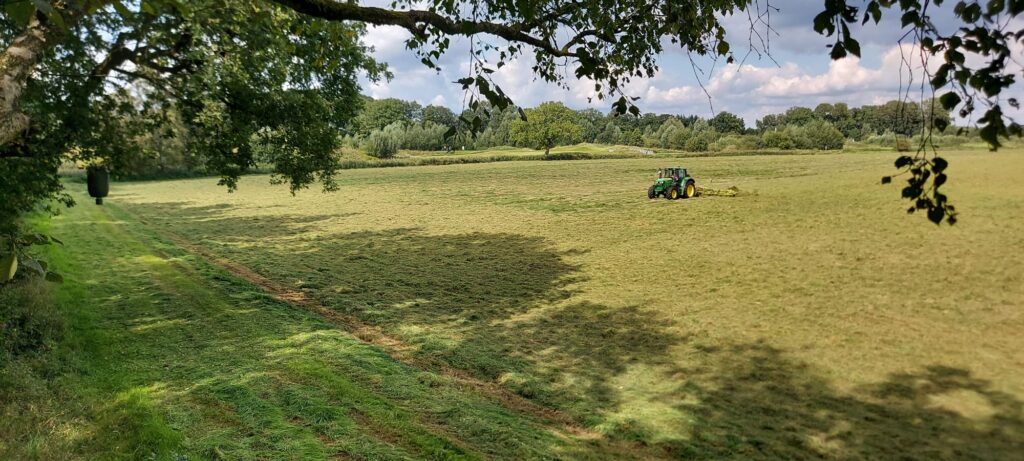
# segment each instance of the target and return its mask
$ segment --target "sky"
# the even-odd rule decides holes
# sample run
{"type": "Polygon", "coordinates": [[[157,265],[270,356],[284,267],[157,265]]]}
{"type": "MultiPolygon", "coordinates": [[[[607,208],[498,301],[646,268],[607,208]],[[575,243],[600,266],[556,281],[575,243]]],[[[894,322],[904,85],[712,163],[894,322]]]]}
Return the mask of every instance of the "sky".
{"type": "MultiPolygon", "coordinates": [[[[883,10],[883,22],[851,28],[861,44],[863,59],[849,57],[835,62],[830,59],[826,45],[835,40],[815,33],[812,27],[813,19],[823,8],[821,0],[770,0],[779,11],[772,11],[771,24],[775,32],[769,34],[771,59],[752,54],[742,63],[727,65],[698,59],[696,72],[684,50],[667,43],[659,61],[660,70],[653,78],[633,81],[627,88],[627,94],[642,98],[636,103],[642,111],[709,117],[722,110],[740,115],[750,127],[765,114],[782,112],[793,106],[813,107],[822,102],[845,102],[854,107],[867,104],[878,104],[899,98],[901,83],[906,86],[907,70],[901,71],[902,56],[915,54],[912,45],[898,43],[902,34],[898,12],[883,10]]],[[[464,39],[454,40],[448,52],[440,61],[441,72],[426,68],[405,44],[409,32],[394,26],[370,27],[363,40],[375,49],[373,57],[388,64],[394,75],[391,81],[371,82],[363,80],[363,92],[375,98],[398,98],[448,107],[458,112],[464,107],[465,93],[455,81],[467,74],[469,41],[464,39]]],[[[565,89],[535,79],[531,70],[532,58],[522,57],[498,70],[493,76],[496,83],[521,107],[531,107],[545,101],[559,101],[575,109],[594,108],[606,113],[610,107],[609,101],[587,100],[593,93],[593,83],[569,78],[565,89]]],[[[748,47],[749,19],[744,15],[723,17],[732,48],[741,58],[748,47]]],[[[941,31],[956,27],[948,3],[941,8],[932,7],[931,17],[941,31]]],[[[938,67],[934,60],[928,67],[938,67]]]]}

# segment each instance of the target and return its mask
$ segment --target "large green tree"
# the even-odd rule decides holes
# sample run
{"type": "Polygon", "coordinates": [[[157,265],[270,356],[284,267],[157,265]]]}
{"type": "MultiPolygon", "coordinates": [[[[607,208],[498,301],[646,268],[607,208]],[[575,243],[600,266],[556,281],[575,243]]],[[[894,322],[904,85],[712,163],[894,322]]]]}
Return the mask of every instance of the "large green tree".
{"type": "Polygon", "coordinates": [[[729,133],[742,134],[746,129],[744,120],[736,115],[725,111],[720,112],[708,121],[711,127],[720,133],[727,134],[729,133]]]}
{"type": "Polygon", "coordinates": [[[365,103],[363,109],[354,121],[359,133],[365,135],[375,130],[380,130],[397,122],[407,123],[422,117],[422,109],[419,104],[413,101],[405,101],[394,98],[376,100],[370,100],[365,103]]]}
{"type": "Polygon", "coordinates": [[[578,113],[558,102],[545,102],[535,108],[526,110],[526,120],[515,120],[510,127],[510,139],[517,144],[535,149],[543,149],[546,156],[552,147],[581,142],[583,131],[578,121],[578,113]]]}
{"type": "MultiPolygon", "coordinates": [[[[0,182],[4,199],[1,221],[61,192],[56,168],[69,151],[114,165],[137,150],[127,141],[139,131],[124,114],[141,111],[127,94],[141,94],[142,105],[174,104],[197,133],[193,147],[203,150],[209,168],[222,174],[223,182],[232,188],[239,175],[262,159],[274,169],[276,179],[300,188],[320,179],[329,187],[335,167],[327,124],[345,125],[360,101],[352,95],[359,71],[380,77],[384,70],[370,59],[357,40],[364,24],[400,26],[412,33],[406,44],[431,68],[450,48],[452,36],[491,37],[474,41],[470,74],[458,82],[474,95],[472,106],[484,99],[500,110],[513,103],[489,77],[497,68],[517,57],[530,55],[537,78],[565,85],[567,78],[588,79],[600,99],[610,98],[615,113],[640,112],[624,89],[631,79],[655,75],[658,55],[668,43],[696,54],[733,58],[733,47],[727,42],[723,16],[743,11],[768,34],[771,6],[752,0],[481,0],[395,0],[387,9],[334,0],[5,0],[0,27],[5,48],[0,57],[0,182]]],[[[980,136],[997,147],[999,136],[1020,135],[1021,127],[1004,115],[1004,106],[1017,107],[1017,100],[1000,98],[1015,81],[1010,48],[1021,34],[1015,29],[1024,1],[956,1],[953,11],[961,26],[948,34],[935,29],[928,10],[943,0],[823,0],[823,10],[808,27],[835,39],[828,52],[833,59],[859,54],[861,49],[848,24],[880,20],[884,10],[893,10],[926,54],[941,63],[927,83],[939,91],[941,105],[966,116],[981,108],[980,136]]],[[[902,194],[936,222],[956,215],[939,188],[945,181],[946,162],[923,148],[916,156],[900,157],[896,165],[911,175],[902,194]]],[[[629,133],[665,122],[654,119],[629,133]]],[[[482,129],[476,118],[467,126],[482,129]]]]}
{"type": "Polygon", "coordinates": [[[422,121],[425,123],[432,123],[449,128],[458,126],[458,118],[449,108],[441,106],[429,105],[422,109],[422,121]]]}
{"type": "Polygon", "coordinates": [[[299,188],[317,182],[332,188],[338,130],[354,117],[360,103],[357,79],[360,73],[381,77],[385,70],[367,55],[368,49],[359,42],[363,25],[316,19],[264,1],[232,0],[152,1],[130,4],[107,1],[59,2],[27,1],[4,4],[5,15],[0,23],[0,37],[9,46],[0,58],[0,158],[0,187],[6,200],[0,206],[0,228],[9,233],[17,216],[49,196],[69,202],[56,178],[57,166],[65,159],[104,164],[115,170],[130,164],[145,149],[139,136],[170,113],[178,113],[189,127],[192,141],[187,147],[200,153],[210,171],[222,174],[222,184],[235,188],[237,177],[260,162],[272,166],[275,180],[299,188]]]}

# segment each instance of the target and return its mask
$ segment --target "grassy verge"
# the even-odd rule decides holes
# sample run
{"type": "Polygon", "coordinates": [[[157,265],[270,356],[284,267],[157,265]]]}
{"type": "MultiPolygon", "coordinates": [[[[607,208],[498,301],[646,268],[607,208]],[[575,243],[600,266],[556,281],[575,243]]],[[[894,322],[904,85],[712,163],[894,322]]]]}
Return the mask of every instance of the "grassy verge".
{"type": "Polygon", "coordinates": [[[6,366],[0,386],[0,459],[505,459],[646,457],[640,453],[616,455],[616,447],[570,434],[570,429],[539,416],[520,413],[455,378],[410,367],[307,312],[268,296],[260,289],[169,244],[110,208],[82,205],[44,225],[68,245],[48,256],[68,281],[55,291],[57,306],[69,325],[65,336],[44,361],[48,364],[21,371],[13,381],[6,366]]]}

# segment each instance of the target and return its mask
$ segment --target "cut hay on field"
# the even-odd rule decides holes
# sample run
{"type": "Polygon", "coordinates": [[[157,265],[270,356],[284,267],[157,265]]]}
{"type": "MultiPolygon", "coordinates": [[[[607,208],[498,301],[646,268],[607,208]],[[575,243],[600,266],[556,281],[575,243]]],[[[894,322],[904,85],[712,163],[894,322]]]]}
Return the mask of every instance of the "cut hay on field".
{"type": "Polygon", "coordinates": [[[740,190],[737,186],[732,186],[726,189],[714,189],[702,186],[697,186],[698,195],[703,196],[710,196],[733,197],[740,195],[740,190]]]}

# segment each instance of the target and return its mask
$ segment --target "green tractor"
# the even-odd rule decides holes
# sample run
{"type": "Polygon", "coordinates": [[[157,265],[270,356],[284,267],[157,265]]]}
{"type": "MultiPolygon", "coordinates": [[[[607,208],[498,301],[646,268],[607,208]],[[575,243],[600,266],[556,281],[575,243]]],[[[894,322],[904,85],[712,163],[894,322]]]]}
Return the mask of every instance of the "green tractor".
{"type": "Polygon", "coordinates": [[[680,198],[690,198],[697,195],[697,190],[694,178],[689,175],[687,169],[680,167],[672,167],[660,169],[654,184],[648,190],[648,198],[652,199],[659,196],[664,196],[666,199],[673,200],[680,198]]]}

